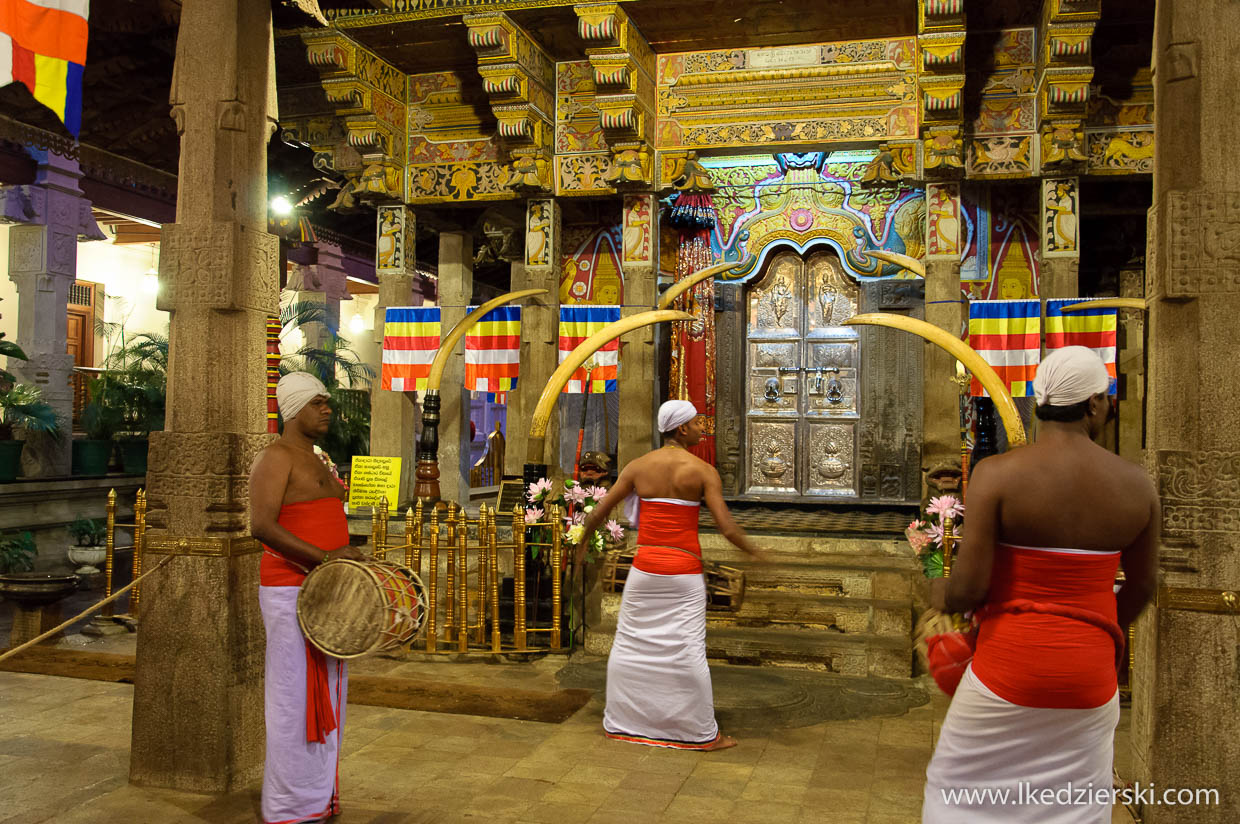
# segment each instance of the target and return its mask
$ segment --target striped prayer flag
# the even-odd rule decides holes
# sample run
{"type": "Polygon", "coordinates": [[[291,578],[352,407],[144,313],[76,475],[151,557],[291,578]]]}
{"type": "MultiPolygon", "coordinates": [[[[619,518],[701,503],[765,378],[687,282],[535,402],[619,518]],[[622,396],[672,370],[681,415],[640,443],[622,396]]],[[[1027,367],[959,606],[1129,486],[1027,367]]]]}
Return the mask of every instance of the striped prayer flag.
{"type": "MultiPolygon", "coordinates": [[[[516,388],[518,379],[521,329],[521,306],[509,305],[496,308],[486,315],[465,334],[465,388],[472,391],[502,394],[516,388]]],[[[471,312],[478,307],[471,306],[467,311],[471,312]]]]}
{"type": "Polygon", "coordinates": [[[56,113],[75,138],[80,133],[82,102],[82,80],[87,51],[89,0],[0,0],[0,88],[15,82],[23,83],[38,101],[56,113]]]}
{"type": "Polygon", "coordinates": [[[1108,394],[1117,395],[1117,310],[1113,308],[1092,308],[1069,312],[1062,312],[1063,306],[1084,302],[1078,298],[1047,300],[1045,329],[1046,335],[1046,348],[1050,350],[1075,345],[1087,347],[1095,351],[1103,361],[1110,377],[1108,394]]]}
{"type": "MultiPolygon", "coordinates": [[[[1032,396],[1032,382],[1040,359],[1041,347],[1040,333],[1041,305],[1039,300],[997,300],[993,301],[974,301],[970,303],[969,343],[998,374],[1008,387],[1013,397],[1032,396]]],[[[976,397],[990,397],[974,375],[971,394],[976,397]]]]}
{"type": "Polygon", "coordinates": [[[268,433],[278,433],[278,404],[276,390],[280,376],[279,372],[280,352],[280,336],[282,325],[278,316],[270,315],[266,323],[266,337],[267,405],[268,433]]]}
{"type": "Polygon", "coordinates": [[[440,307],[390,307],[386,308],[381,373],[381,389],[395,391],[425,391],[431,366],[440,344],[441,322],[440,307]]]}
{"type": "MultiPolygon", "coordinates": [[[[570,352],[584,340],[620,318],[620,305],[586,305],[578,304],[561,306],[559,332],[559,361],[563,362],[570,352]]],[[[592,394],[618,391],[619,338],[608,343],[595,353],[587,364],[593,363],[594,368],[589,375],[589,386],[587,387],[587,369],[585,365],[574,372],[564,387],[564,393],[583,394],[592,394]]]]}

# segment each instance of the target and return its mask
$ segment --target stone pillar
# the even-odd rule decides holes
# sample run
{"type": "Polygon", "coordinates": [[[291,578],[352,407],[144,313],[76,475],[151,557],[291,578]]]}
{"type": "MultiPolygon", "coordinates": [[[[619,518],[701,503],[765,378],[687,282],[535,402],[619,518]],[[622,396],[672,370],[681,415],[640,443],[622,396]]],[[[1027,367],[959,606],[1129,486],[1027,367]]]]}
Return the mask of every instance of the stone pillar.
{"type": "MultiPolygon", "coordinates": [[[[622,337],[619,376],[619,413],[617,463],[620,468],[651,449],[654,437],[653,409],[658,383],[653,327],[645,327],[622,337]]],[[[623,197],[622,260],[624,269],[623,318],[654,309],[659,255],[658,249],[659,235],[657,229],[658,205],[656,196],[651,194],[633,194],[623,197]]]]}
{"type": "MultiPolygon", "coordinates": [[[[529,430],[535,405],[544,387],[558,364],[559,289],[562,270],[561,245],[561,215],[558,202],[552,199],[533,199],[528,202],[524,262],[513,262],[511,270],[511,290],[543,288],[548,294],[523,300],[520,375],[517,390],[508,394],[508,425],[505,474],[521,476],[527,459],[529,430]]],[[[552,473],[558,471],[559,416],[553,411],[546,434],[546,450],[536,463],[546,463],[552,473]]]]}
{"type": "Polygon", "coordinates": [[[1160,594],[1157,605],[1147,609],[1137,623],[1132,720],[1135,779],[1163,788],[1218,788],[1218,805],[1144,805],[1147,824],[1218,824],[1240,820],[1240,787],[1235,766],[1240,762],[1240,716],[1236,702],[1240,654],[1240,615],[1222,594],[1240,592],[1240,534],[1233,525],[1240,502],[1240,429],[1236,426],[1235,401],[1240,385],[1234,356],[1240,300],[1240,166],[1216,162],[1216,136],[1233,127],[1240,112],[1240,64],[1233,57],[1240,46],[1240,4],[1223,0],[1157,4],[1153,59],[1158,123],[1147,259],[1148,344],[1146,462],[1158,486],[1163,508],[1160,594]]]}
{"type": "MultiPolygon", "coordinates": [[[[1142,458],[1144,431],[1145,373],[1145,312],[1136,310],[1120,310],[1118,320],[1118,336],[1117,371],[1121,384],[1118,405],[1118,453],[1123,457],[1138,463],[1142,458]]],[[[1119,273],[1120,297],[1145,298],[1144,270],[1138,267],[1121,269],[1119,273]]]]}
{"type": "Polygon", "coordinates": [[[278,304],[278,238],[267,233],[266,145],[276,123],[270,8],[241,0],[197,0],[183,7],[170,100],[181,143],[176,223],[163,226],[159,308],[171,312],[167,428],[151,435],[147,555],[150,567],[171,553],[177,556],[143,586],[143,613],[138,635],[130,772],[134,783],[197,792],[229,792],[253,785],[263,773],[263,700],[264,632],[257,600],[259,547],[248,535],[248,474],[257,452],[274,438],[266,433],[265,324],[278,304]]]}
{"type": "Polygon", "coordinates": [[[1039,280],[1039,296],[1044,299],[1079,297],[1079,261],[1080,249],[1078,240],[1079,182],[1076,177],[1048,177],[1041,180],[1041,234],[1039,280]]]}
{"type": "MultiPolygon", "coordinates": [[[[387,307],[422,306],[422,299],[418,291],[419,281],[416,273],[415,214],[405,206],[383,206],[378,209],[376,274],[380,283],[373,326],[376,343],[382,345],[387,307]]],[[[399,501],[404,504],[412,500],[416,465],[416,426],[421,414],[415,393],[381,389],[381,362],[380,373],[371,386],[371,407],[370,454],[376,456],[401,457],[399,501]]]]}
{"type": "MultiPolygon", "coordinates": [[[[464,387],[464,341],[460,341],[448,360],[440,385],[441,417],[439,428],[440,498],[445,501],[454,501],[463,505],[468,504],[470,456],[468,445],[470,402],[464,387]]],[[[473,291],[473,238],[467,231],[440,232],[439,239],[439,304],[441,308],[442,335],[446,336],[466,315],[473,291]]]]}
{"type": "MultiPolygon", "coordinates": [[[[960,335],[966,315],[961,292],[960,269],[962,212],[960,184],[953,182],[927,184],[927,248],[925,291],[925,320],[955,336],[960,335]]],[[[922,464],[923,474],[945,467],[960,467],[959,386],[954,380],[956,373],[956,359],[935,345],[926,344],[923,364],[923,439],[922,464]]]]}
{"type": "Polygon", "coordinates": [[[73,390],[71,384],[74,357],[67,353],[67,307],[69,290],[76,277],[77,240],[101,240],[105,237],[92,218],[91,203],[83,197],[78,182],[82,175],[77,161],[43,150],[30,150],[38,165],[36,181],[33,185],[0,187],[0,220],[19,222],[10,230],[9,275],[18,292],[18,331],[15,341],[30,359],[24,362],[14,359],[7,365],[18,381],[39,387],[43,400],[54,408],[62,422],[63,437],[59,441],[46,435],[27,433],[22,458],[23,474],[28,477],[67,476],[70,472],[73,390]]]}

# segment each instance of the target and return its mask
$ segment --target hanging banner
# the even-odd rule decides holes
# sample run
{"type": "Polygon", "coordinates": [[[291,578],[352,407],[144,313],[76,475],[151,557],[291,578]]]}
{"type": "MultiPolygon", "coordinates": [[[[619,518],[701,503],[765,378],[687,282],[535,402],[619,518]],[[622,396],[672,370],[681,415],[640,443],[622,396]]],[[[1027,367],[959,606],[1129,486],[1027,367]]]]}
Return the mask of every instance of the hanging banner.
{"type": "Polygon", "coordinates": [[[422,391],[426,389],[431,365],[440,346],[441,316],[439,307],[388,307],[385,314],[381,375],[381,389],[396,391],[422,391]]]}
{"type": "MultiPolygon", "coordinates": [[[[495,396],[515,389],[518,381],[521,332],[521,305],[506,305],[494,309],[467,331],[465,339],[465,387],[468,391],[487,392],[493,401],[495,396]]],[[[469,306],[466,314],[471,313],[478,307],[469,306]]]]}
{"type": "Polygon", "coordinates": [[[1047,350],[1051,350],[1073,345],[1087,347],[1096,352],[1105,364],[1110,378],[1108,394],[1117,395],[1117,310],[1113,308],[1092,308],[1066,312],[1061,311],[1064,306],[1084,302],[1078,298],[1047,300],[1045,330],[1047,350]]]}
{"type": "MultiPolygon", "coordinates": [[[[1013,397],[1032,397],[1032,382],[1040,359],[1041,349],[1040,329],[1041,321],[1041,305],[1039,300],[998,300],[994,301],[974,301],[970,303],[969,344],[992,366],[1008,387],[1013,397]]],[[[975,397],[990,397],[975,377],[972,383],[971,394],[975,397]]]]}
{"type": "MultiPolygon", "coordinates": [[[[568,305],[560,307],[559,343],[559,362],[563,362],[576,346],[611,323],[620,320],[620,306],[568,305]]],[[[596,352],[583,367],[575,371],[563,389],[564,394],[591,394],[617,391],[620,342],[618,338],[609,342],[596,352]],[[593,370],[586,370],[592,364],[593,370]]]]}

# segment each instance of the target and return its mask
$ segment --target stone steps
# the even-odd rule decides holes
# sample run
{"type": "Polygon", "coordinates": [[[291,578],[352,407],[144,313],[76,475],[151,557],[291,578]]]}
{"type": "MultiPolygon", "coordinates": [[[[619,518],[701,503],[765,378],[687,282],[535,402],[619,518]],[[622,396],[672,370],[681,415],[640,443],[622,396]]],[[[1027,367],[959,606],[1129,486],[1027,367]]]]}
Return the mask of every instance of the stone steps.
{"type": "MultiPolygon", "coordinates": [[[[709,612],[707,616],[707,657],[734,663],[802,667],[851,675],[908,678],[913,672],[912,636],[914,583],[921,571],[907,543],[888,538],[827,538],[799,535],[756,534],[750,537],[769,556],[766,564],[755,561],[716,534],[702,533],[703,557],[744,570],[746,577],[746,596],[738,613],[709,612]]],[[[604,617],[591,652],[605,652],[618,615],[620,595],[604,596],[604,617]]]]}

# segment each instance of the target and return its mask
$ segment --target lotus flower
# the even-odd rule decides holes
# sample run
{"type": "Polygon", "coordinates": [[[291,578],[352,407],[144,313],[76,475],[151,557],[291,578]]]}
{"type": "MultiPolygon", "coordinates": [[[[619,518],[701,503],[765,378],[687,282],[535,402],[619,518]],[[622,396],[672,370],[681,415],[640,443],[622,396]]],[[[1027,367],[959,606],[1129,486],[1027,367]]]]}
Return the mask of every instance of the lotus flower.
{"type": "Polygon", "coordinates": [[[614,519],[606,522],[605,526],[614,541],[619,541],[623,539],[624,535],[624,528],[614,519]]]}
{"type": "Polygon", "coordinates": [[[933,541],[936,546],[942,547],[944,531],[941,524],[932,524],[925,533],[931,541],[933,541]]]}
{"type": "Polygon", "coordinates": [[[930,536],[925,532],[919,529],[910,528],[905,530],[907,539],[910,545],[918,555],[922,554],[931,542],[930,536]]]}
{"type": "Polygon", "coordinates": [[[926,510],[928,514],[938,516],[940,520],[950,516],[954,520],[964,515],[965,510],[964,507],[956,497],[948,495],[932,498],[926,510]]]}
{"type": "Polygon", "coordinates": [[[552,490],[552,482],[548,478],[543,478],[530,484],[527,493],[527,499],[531,502],[541,501],[544,496],[552,490]]]}
{"type": "Polygon", "coordinates": [[[580,543],[584,534],[584,525],[578,524],[573,526],[568,530],[567,537],[569,544],[574,545],[580,543]]]}
{"type": "Polygon", "coordinates": [[[575,484],[572,486],[566,486],[564,494],[565,501],[571,504],[582,504],[588,496],[587,490],[579,485],[575,484]]]}
{"type": "Polygon", "coordinates": [[[605,487],[599,486],[592,486],[588,491],[588,497],[596,503],[600,502],[606,495],[608,491],[605,487]]]}
{"type": "Polygon", "coordinates": [[[527,524],[538,523],[544,516],[544,511],[540,508],[532,508],[526,509],[525,516],[525,521],[527,524]]]}

